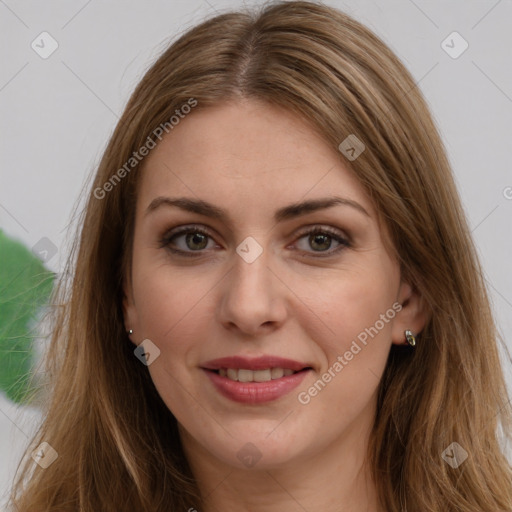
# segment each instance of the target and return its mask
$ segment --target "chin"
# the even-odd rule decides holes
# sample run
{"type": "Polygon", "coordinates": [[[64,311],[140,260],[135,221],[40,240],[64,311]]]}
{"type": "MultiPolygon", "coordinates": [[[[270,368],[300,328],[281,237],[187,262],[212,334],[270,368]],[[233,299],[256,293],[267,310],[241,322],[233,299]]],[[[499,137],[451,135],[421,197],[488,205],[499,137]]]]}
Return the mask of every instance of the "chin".
{"type": "Polygon", "coordinates": [[[272,426],[268,428],[267,422],[258,430],[253,419],[252,429],[237,429],[238,432],[246,432],[245,435],[240,434],[233,438],[226,439],[226,445],[219,450],[219,446],[211,447],[210,451],[217,457],[230,465],[241,469],[256,470],[266,470],[275,469],[288,464],[300,457],[301,453],[300,445],[297,441],[297,436],[291,434],[289,430],[282,430],[281,435],[277,435],[276,422],[272,422],[272,426]]]}

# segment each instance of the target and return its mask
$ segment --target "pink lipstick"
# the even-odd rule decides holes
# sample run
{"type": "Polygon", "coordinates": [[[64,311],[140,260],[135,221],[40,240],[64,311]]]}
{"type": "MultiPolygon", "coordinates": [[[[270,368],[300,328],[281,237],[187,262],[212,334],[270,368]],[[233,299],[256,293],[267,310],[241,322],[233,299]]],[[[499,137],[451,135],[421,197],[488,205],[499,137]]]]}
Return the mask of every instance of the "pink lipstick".
{"type": "Polygon", "coordinates": [[[273,401],[285,395],[298,386],[312,368],[309,364],[275,356],[262,356],[255,358],[250,358],[242,356],[233,356],[216,359],[206,362],[201,366],[218,392],[227,398],[240,403],[255,404],[273,401]]]}

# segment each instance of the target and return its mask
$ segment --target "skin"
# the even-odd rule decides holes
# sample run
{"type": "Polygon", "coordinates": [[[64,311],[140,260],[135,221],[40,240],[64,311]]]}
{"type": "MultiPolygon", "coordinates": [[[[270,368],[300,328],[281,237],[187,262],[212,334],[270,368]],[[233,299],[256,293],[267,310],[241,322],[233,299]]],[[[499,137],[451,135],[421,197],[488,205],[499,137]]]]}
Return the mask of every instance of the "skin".
{"type": "Polygon", "coordinates": [[[221,511],[381,511],[365,459],[366,448],[376,409],[376,393],[392,343],[404,345],[404,329],[419,333],[426,322],[419,295],[400,276],[399,265],[384,248],[385,231],[379,225],[373,205],[339,152],[327,146],[311,127],[287,111],[253,100],[241,100],[192,112],[146,157],[137,200],[132,273],[126,281],[123,305],[126,329],[133,329],[132,342],[136,345],[149,338],[161,352],[148,369],[160,396],[178,420],[183,447],[205,500],[204,512],[221,511]],[[240,354],[252,357],[269,354],[298,360],[313,368],[298,388],[270,403],[252,405],[235,403],[218,393],[200,366],[210,359],[240,354]],[[306,406],[298,401],[298,393],[309,389],[348,349],[360,333],[376,323],[396,301],[403,308],[364,346],[306,406]],[[146,215],[147,206],[158,196],[199,198],[227,211],[228,220],[220,220],[164,204],[146,215]],[[348,205],[336,205],[276,223],[273,212],[295,202],[337,196],[357,202],[368,214],[348,205]],[[186,234],[177,235],[168,246],[197,255],[190,257],[173,254],[159,242],[171,229],[193,223],[209,231],[209,236],[197,236],[187,243],[186,234]],[[254,238],[264,251],[254,262],[248,264],[235,250],[248,235],[254,238]],[[253,467],[247,467],[236,455],[250,441],[262,456],[253,467]],[[308,236],[307,229],[329,227],[349,242],[348,247],[329,236],[308,236]]]}

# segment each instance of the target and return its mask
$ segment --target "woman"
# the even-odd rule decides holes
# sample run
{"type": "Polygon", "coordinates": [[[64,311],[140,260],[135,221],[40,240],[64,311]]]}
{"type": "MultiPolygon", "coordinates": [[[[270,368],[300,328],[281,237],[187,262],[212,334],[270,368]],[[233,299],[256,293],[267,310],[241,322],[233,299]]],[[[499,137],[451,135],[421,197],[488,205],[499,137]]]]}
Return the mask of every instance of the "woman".
{"type": "Polygon", "coordinates": [[[335,9],[306,2],[272,4],[257,15],[235,13],[218,16],[188,31],[157,60],[134,92],[104,154],[91,191],[78,244],[68,271],[74,275],[68,296],[62,285],[55,299],[60,303],[47,364],[53,386],[47,415],[31,447],[12,500],[18,511],[288,510],[405,511],[512,511],[512,472],[501,448],[497,430],[510,434],[510,411],[484,282],[442,144],[420,92],[396,56],[369,30],[335,9]]]}

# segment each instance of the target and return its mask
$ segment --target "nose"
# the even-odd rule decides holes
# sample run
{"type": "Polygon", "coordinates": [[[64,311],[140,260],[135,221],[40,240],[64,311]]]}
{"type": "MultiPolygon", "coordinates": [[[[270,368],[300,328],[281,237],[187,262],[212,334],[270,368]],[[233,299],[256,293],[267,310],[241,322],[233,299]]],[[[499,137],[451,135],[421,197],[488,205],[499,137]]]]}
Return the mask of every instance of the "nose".
{"type": "Polygon", "coordinates": [[[240,335],[257,336],[268,333],[279,328],[285,321],[287,314],[286,288],[269,267],[265,251],[254,262],[248,263],[237,254],[234,255],[234,267],[224,278],[221,285],[221,297],[218,313],[220,321],[225,328],[240,335]]]}

